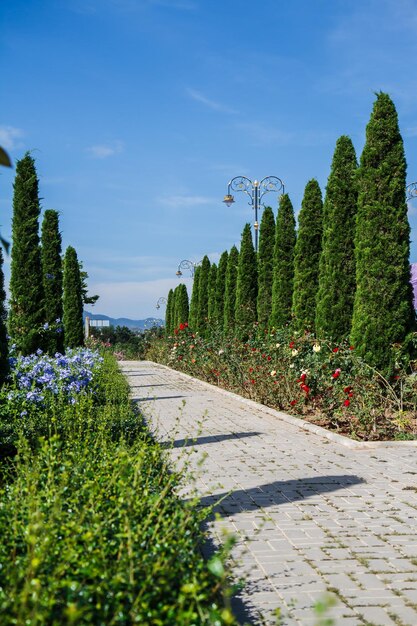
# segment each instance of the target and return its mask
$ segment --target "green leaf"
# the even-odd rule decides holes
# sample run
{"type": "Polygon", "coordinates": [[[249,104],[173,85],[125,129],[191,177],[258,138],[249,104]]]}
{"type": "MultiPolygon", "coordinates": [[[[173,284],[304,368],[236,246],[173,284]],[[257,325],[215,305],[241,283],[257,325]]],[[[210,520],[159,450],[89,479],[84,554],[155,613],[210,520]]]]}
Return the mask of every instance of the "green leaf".
{"type": "Polygon", "coordinates": [[[221,561],[218,557],[213,557],[208,563],[208,568],[211,573],[215,576],[219,578],[222,578],[225,574],[224,566],[223,565],[221,561]]]}

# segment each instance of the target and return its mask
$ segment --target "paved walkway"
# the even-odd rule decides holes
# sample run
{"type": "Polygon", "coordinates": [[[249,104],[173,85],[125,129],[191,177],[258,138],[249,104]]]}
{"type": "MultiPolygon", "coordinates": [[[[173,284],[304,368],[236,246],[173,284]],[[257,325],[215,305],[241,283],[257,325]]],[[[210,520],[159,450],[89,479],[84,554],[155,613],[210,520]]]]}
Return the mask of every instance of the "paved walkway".
{"type": "Polygon", "coordinates": [[[217,542],[224,527],[238,536],[235,554],[240,562],[237,573],[246,573],[250,580],[240,597],[246,607],[246,620],[253,624],[274,624],[273,611],[280,606],[284,615],[283,624],[308,626],[317,623],[312,606],[329,589],[337,598],[337,605],[328,612],[335,617],[337,626],[384,625],[417,626],[417,447],[399,444],[371,449],[351,449],[281,419],[278,413],[249,401],[241,401],[238,397],[159,365],[149,362],[124,362],[120,364],[128,378],[134,398],[160,440],[172,445],[171,451],[176,463],[189,462],[198,475],[194,486],[205,504],[214,504],[220,497],[224,498],[217,508],[219,519],[210,523],[210,531],[217,542]]]}

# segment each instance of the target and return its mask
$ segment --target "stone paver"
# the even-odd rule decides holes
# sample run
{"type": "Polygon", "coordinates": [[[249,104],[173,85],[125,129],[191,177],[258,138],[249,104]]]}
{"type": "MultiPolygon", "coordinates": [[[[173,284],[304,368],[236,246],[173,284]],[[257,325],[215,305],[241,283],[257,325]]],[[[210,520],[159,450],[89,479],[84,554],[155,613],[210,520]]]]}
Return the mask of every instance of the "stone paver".
{"type": "Polygon", "coordinates": [[[122,362],[121,367],[130,382],[132,394],[157,437],[168,446],[176,464],[190,467],[195,478],[184,489],[183,498],[197,492],[204,505],[214,505],[219,517],[208,525],[214,544],[221,542],[224,530],[235,533],[238,539],[233,556],[239,560],[235,572],[246,575],[248,582],[240,597],[246,610],[240,620],[254,624],[275,624],[274,611],[280,608],[284,617],[282,623],[291,626],[315,624],[314,604],[327,590],[335,595],[338,603],[327,613],[335,618],[337,626],[417,625],[417,447],[402,444],[365,449],[348,448],[319,434],[307,431],[270,410],[164,367],[150,362],[122,362]]]}

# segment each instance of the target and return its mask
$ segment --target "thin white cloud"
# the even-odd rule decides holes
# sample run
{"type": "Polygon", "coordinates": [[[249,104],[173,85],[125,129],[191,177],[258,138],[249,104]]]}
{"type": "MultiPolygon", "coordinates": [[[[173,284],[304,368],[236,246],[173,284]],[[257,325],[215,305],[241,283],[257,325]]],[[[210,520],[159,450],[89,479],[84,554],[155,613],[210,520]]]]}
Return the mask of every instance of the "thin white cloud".
{"type": "Polygon", "coordinates": [[[234,109],[217,101],[210,99],[200,92],[196,90],[191,88],[187,88],[186,92],[189,97],[194,100],[213,110],[229,114],[236,114],[239,112],[234,109]]]}
{"type": "Polygon", "coordinates": [[[12,150],[16,148],[21,147],[21,142],[19,141],[24,135],[23,130],[12,126],[4,125],[0,125],[0,145],[7,150],[12,150]]]}
{"type": "Polygon", "coordinates": [[[119,141],[117,141],[107,144],[96,144],[92,146],[86,148],[86,151],[91,157],[99,159],[104,159],[122,152],[124,147],[123,142],[119,141]]]}
{"type": "Polygon", "coordinates": [[[200,206],[208,205],[216,201],[209,197],[193,195],[172,195],[168,196],[164,196],[157,198],[157,202],[162,205],[171,208],[184,208],[200,206]]]}

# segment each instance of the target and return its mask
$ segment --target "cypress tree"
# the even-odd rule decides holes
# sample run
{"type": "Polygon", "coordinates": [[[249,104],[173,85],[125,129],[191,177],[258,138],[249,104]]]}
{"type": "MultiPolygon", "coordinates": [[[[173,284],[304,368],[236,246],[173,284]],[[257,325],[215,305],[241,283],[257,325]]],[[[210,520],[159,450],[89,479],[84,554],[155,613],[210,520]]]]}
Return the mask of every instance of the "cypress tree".
{"type": "Polygon", "coordinates": [[[337,141],[323,207],[323,228],[322,251],[319,264],[319,284],[316,307],[316,330],[318,334],[322,333],[337,342],[348,337],[351,327],[356,282],[355,273],[354,244],[355,222],[357,206],[357,163],[355,151],[351,139],[342,135],[337,141]]]}
{"type": "Polygon", "coordinates": [[[185,284],[181,284],[176,287],[174,294],[175,304],[175,327],[177,327],[181,324],[188,322],[189,312],[189,306],[187,290],[185,284]]]}
{"type": "Polygon", "coordinates": [[[201,266],[197,266],[195,269],[194,275],[192,292],[190,306],[189,323],[191,328],[196,331],[198,324],[198,318],[199,296],[199,286],[201,270],[201,266]]]}
{"type": "Polygon", "coordinates": [[[179,289],[180,285],[177,285],[174,290],[173,292],[172,313],[172,330],[179,327],[178,326],[178,311],[179,293],[179,289]]]}
{"type": "Polygon", "coordinates": [[[211,324],[215,322],[216,314],[216,298],[217,294],[216,289],[217,274],[218,270],[217,266],[214,262],[210,268],[209,278],[208,293],[209,296],[208,301],[208,318],[211,324]]]}
{"type": "Polygon", "coordinates": [[[174,298],[172,289],[170,289],[168,294],[167,301],[166,309],[165,322],[165,331],[168,336],[172,333],[172,325],[173,327],[172,318],[172,310],[173,298],[174,298]]]}
{"type": "Polygon", "coordinates": [[[250,224],[246,223],[242,233],[241,246],[238,265],[236,293],[236,310],[235,317],[237,330],[242,336],[246,336],[257,318],[257,258],[253,244],[250,224]]]}
{"type": "Polygon", "coordinates": [[[8,348],[6,323],[7,319],[6,302],[6,295],[4,285],[3,262],[3,254],[0,246],[0,384],[2,385],[6,380],[9,370],[8,348]]]}
{"type": "Polygon", "coordinates": [[[228,258],[228,252],[224,251],[221,255],[217,271],[216,286],[216,299],[215,318],[221,329],[223,329],[224,323],[224,306],[225,300],[226,282],[226,278],[228,258]]]}
{"type": "Polygon", "coordinates": [[[229,252],[227,266],[225,288],[224,311],[224,331],[225,333],[233,331],[235,329],[236,307],[236,294],[237,276],[239,257],[239,251],[234,245],[229,252]]]}
{"type": "Polygon", "coordinates": [[[39,239],[39,218],[40,212],[39,185],[34,160],[27,152],[24,157],[16,163],[16,175],[14,185],[11,264],[9,332],[19,351],[24,354],[30,354],[42,345],[41,329],[44,323],[44,300],[39,239]]]}
{"type": "Polygon", "coordinates": [[[407,216],[407,207],[405,195],[406,179],[406,164],[403,142],[399,129],[396,109],[390,97],[381,91],[377,96],[366,132],[366,142],[360,159],[358,206],[355,241],[356,275],[356,289],[352,323],[351,340],[357,352],[371,365],[388,373],[392,367],[392,344],[403,343],[410,331],[414,330],[415,322],[409,260],[410,244],[410,229],[407,216]]]}
{"type": "Polygon", "coordinates": [[[273,267],[274,255],[275,233],[275,218],[271,207],[265,207],[261,221],[260,230],[258,260],[258,278],[257,315],[259,323],[264,327],[268,326],[268,321],[271,313],[272,305],[273,267]]]}
{"type": "Polygon", "coordinates": [[[181,303],[181,313],[182,321],[183,323],[187,322],[188,324],[189,316],[189,300],[187,288],[185,284],[182,284],[181,303]]]}
{"type": "Polygon", "coordinates": [[[306,329],[313,330],[315,320],[317,291],[318,286],[319,263],[322,241],[322,223],[323,207],[321,191],[317,180],[313,179],[307,183],[299,216],[299,226],[294,258],[294,284],[292,314],[294,318],[294,327],[300,330],[306,329]]]}
{"type": "Polygon", "coordinates": [[[41,256],[43,284],[45,299],[45,321],[52,329],[47,334],[45,340],[45,348],[48,353],[53,356],[56,352],[62,353],[64,349],[64,342],[61,324],[63,315],[62,292],[63,287],[62,282],[62,261],[61,257],[62,247],[62,242],[61,235],[59,231],[59,219],[58,212],[53,210],[45,211],[42,225],[41,244],[41,256]]]}
{"type": "Polygon", "coordinates": [[[293,293],[294,269],[294,256],[296,241],[296,226],[293,207],[288,194],[283,194],[280,199],[276,225],[273,267],[272,310],[270,320],[270,326],[277,328],[281,327],[290,321],[291,316],[293,293]]]}
{"type": "Polygon", "coordinates": [[[197,330],[202,335],[206,334],[208,315],[208,290],[209,286],[210,262],[208,256],[205,255],[202,261],[199,282],[198,307],[197,330]]]}
{"type": "Polygon", "coordinates": [[[79,264],[76,251],[73,247],[68,246],[65,253],[64,262],[63,289],[63,311],[64,337],[65,347],[72,348],[82,346],[84,342],[83,321],[83,308],[81,286],[81,280],[79,264]]]}

